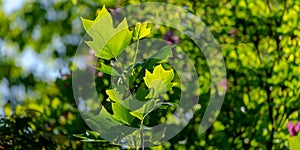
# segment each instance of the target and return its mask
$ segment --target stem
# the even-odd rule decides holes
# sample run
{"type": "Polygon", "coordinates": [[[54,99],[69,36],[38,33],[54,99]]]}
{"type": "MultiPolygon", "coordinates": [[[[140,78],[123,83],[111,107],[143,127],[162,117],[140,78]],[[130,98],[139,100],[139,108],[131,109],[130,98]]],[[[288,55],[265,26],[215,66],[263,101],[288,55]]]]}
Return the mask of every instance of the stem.
{"type": "MultiPolygon", "coordinates": [[[[141,142],[141,146],[142,150],[144,150],[144,141],[143,128],[143,124],[144,118],[143,116],[141,121],[140,128],[140,132],[141,142]]],[[[137,150],[140,148],[138,147],[137,147],[137,150]]]]}
{"type": "Polygon", "coordinates": [[[120,62],[117,58],[116,56],[115,58],[116,62],[120,68],[122,72],[120,80],[121,79],[123,79],[124,82],[126,82],[126,78],[124,74],[124,70],[121,63],[120,62]]]}
{"type": "Polygon", "coordinates": [[[135,53],[132,67],[133,70],[134,65],[136,62],[137,55],[138,51],[139,43],[139,38],[137,41],[135,53]]]}
{"type": "Polygon", "coordinates": [[[121,63],[118,61],[117,57],[115,57],[116,63],[121,67],[119,68],[123,71],[121,72],[124,72],[124,70],[121,63]]]}
{"type": "MultiPolygon", "coordinates": [[[[152,107],[150,111],[145,114],[142,118],[140,126],[140,130],[141,142],[141,146],[142,150],[144,150],[144,142],[143,127],[143,122],[146,117],[147,116],[157,107],[155,106],[153,107],[152,107]]],[[[138,147],[137,147],[137,150],[140,148],[138,147]]]]}

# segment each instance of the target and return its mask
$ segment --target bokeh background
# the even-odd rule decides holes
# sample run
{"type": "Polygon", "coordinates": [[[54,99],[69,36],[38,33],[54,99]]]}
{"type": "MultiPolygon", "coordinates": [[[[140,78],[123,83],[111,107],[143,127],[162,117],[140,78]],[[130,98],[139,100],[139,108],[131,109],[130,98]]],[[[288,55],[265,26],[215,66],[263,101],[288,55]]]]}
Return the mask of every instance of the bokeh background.
{"type": "MultiPolygon", "coordinates": [[[[299,121],[300,69],[300,0],[224,0],[212,1],[208,0],[190,1],[168,0],[163,2],[179,6],[200,17],[212,33],[218,42],[226,64],[227,74],[227,79],[215,86],[223,86],[227,91],[223,106],[217,119],[206,133],[198,133],[199,126],[210,96],[210,80],[211,76],[204,57],[190,39],[168,27],[161,27],[151,37],[164,39],[172,43],[180,43],[194,62],[199,75],[199,81],[201,85],[199,102],[202,108],[196,112],[193,118],[185,128],[179,134],[169,141],[148,149],[289,149],[289,135],[286,125],[289,121],[299,121]]],[[[81,63],[73,64],[73,58],[82,37],[85,33],[81,22],[80,17],[93,19],[104,4],[112,14],[118,13],[118,7],[145,2],[144,0],[35,0],[0,0],[0,149],[122,149],[122,147],[115,146],[105,142],[98,143],[81,141],[72,135],[83,133],[89,129],[78,112],[72,91],[71,67],[86,67],[81,63]]],[[[98,74],[99,93],[105,99],[105,90],[108,86],[109,76],[98,74]]]]}

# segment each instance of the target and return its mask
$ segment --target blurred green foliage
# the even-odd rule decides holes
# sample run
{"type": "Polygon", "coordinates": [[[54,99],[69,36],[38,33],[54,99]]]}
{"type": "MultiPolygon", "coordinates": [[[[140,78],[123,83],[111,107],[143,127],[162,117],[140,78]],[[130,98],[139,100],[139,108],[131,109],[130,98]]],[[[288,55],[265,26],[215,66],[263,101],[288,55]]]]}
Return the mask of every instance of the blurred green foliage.
{"type": "MultiPolygon", "coordinates": [[[[299,114],[300,60],[300,27],[299,22],[300,0],[258,0],[254,1],[246,0],[228,0],[212,1],[208,0],[192,1],[184,1],[174,0],[167,2],[184,8],[198,16],[209,28],[220,45],[226,63],[228,86],[226,97],[219,116],[212,126],[207,132],[200,134],[198,128],[207,105],[211,90],[210,85],[210,73],[204,57],[190,39],[168,27],[163,27],[151,35],[153,37],[162,38],[165,33],[171,30],[178,35],[183,48],[196,65],[199,76],[201,109],[197,111],[187,127],[171,140],[153,148],[156,149],[289,149],[288,139],[290,137],[286,128],[286,123],[290,120],[300,120],[299,114]]],[[[114,14],[116,8],[145,1],[130,0],[122,1],[107,0],[103,1],[94,0],[90,1],[74,0],[25,2],[21,8],[8,14],[3,9],[4,1],[0,1],[0,80],[0,113],[6,117],[1,116],[0,125],[0,149],[21,149],[33,147],[51,149],[57,148],[64,149],[118,148],[107,143],[83,143],[71,135],[84,133],[88,130],[77,109],[73,95],[70,68],[77,65],[72,63],[72,58],[84,33],[79,17],[95,18],[96,13],[104,4],[114,14]],[[25,65],[32,59],[39,60],[34,68],[25,65]],[[27,58],[25,52],[32,54],[34,57],[27,58]]],[[[102,78],[97,78],[97,90],[101,95],[101,99],[106,99],[105,90],[109,87],[107,83],[110,77],[103,74],[102,78]]]]}

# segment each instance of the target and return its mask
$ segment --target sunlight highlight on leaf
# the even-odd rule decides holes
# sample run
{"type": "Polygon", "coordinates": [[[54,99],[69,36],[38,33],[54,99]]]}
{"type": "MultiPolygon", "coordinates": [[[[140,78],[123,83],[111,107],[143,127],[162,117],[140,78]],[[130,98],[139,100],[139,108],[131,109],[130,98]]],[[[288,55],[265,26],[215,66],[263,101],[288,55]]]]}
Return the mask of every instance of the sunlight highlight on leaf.
{"type": "Polygon", "coordinates": [[[131,40],[132,36],[132,31],[129,31],[128,25],[125,17],[122,22],[115,29],[113,26],[113,21],[111,16],[105,7],[104,5],[102,9],[96,18],[95,20],[89,20],[82,18],[81,17],[82,21],[85,31],[90,35],[93,40],[94,41],[86,41],[87,45],[92,49],[94,50],[95,54],[95,56],[108,60],[115,58],[124,50],[124,48],[128,46],[131,40]]]}
{"type": "Polygon", "coordinates": [[[136,41],[144,37],[145,37],[150,34],[150,32],[151,28],[147,28],[147,24],[149,23],[146,22],[142,23],[138,22],[137,24],[136,22],[135,28],[133,32],[133,40],[136,41]]]}

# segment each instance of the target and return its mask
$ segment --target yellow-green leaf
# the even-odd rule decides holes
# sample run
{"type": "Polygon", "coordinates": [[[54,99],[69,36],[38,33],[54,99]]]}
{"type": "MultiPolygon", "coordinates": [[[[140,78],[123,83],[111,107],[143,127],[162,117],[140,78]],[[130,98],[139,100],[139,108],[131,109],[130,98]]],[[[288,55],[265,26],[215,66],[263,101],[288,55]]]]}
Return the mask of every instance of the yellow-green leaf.
{"type": "Polygon", "coordinates": [[[130,112],[131,115],[136,117],[141,120],[143,119],[143,118],[146,114],[151,112],[155,108],[157,103],[160,100],[158,99],[153,99],[149,100],[140,108],[134,111],[130,112]]]}
{"type": "Polygon", "coordinates": [[[150,93],[149,94],[146,98],[155,98],[160,94],[166,92],[172,88],[172,81],[174,77],[174,73],[172,69],[170,70],[165,70],[162,66],[161,64],[154,68],[153,73],[149,72],[146,68],[146,71],[144,79],[146,86],[150,89],[150,93]]]}
{"type": "Polygon", "coordinates": [[[142,23],[138,22],[137,24],[136,22],[135,28],[133,32],[133,40],[135,41],[147,36],[148,34],[149,36],[150,32],[151,28],[147,28],[147,24],[149,23],[146,22],[142,23]]]}
{"type": "Polygon", "coordinates": [[[95,69],[104,73],[114,76],[119,76],[120,75],[118,71],[116,70],[111,66],[105,65],[103,62],[102,64],[101,62],[100,67],[95,67],[95,69]]]}
{"type": "Polygon", "coordinates": [[[94,50],[95,54],[95,56],[108,60],[115,58],[124,50],[124,48],[128,46],[131,40],[132,36],[132,31],[129,31],[128,25],[125,17],[122,22],[115,29],[113,26],[113,21],[111,16],[105,7],[104,5],[102,9],[96,18],[95,20],[89,20],[82,18],[82,22],[85,30],[90,35],[93,40],[91,41],[86,41],[87,45],[92,49],[94,50]]]}

